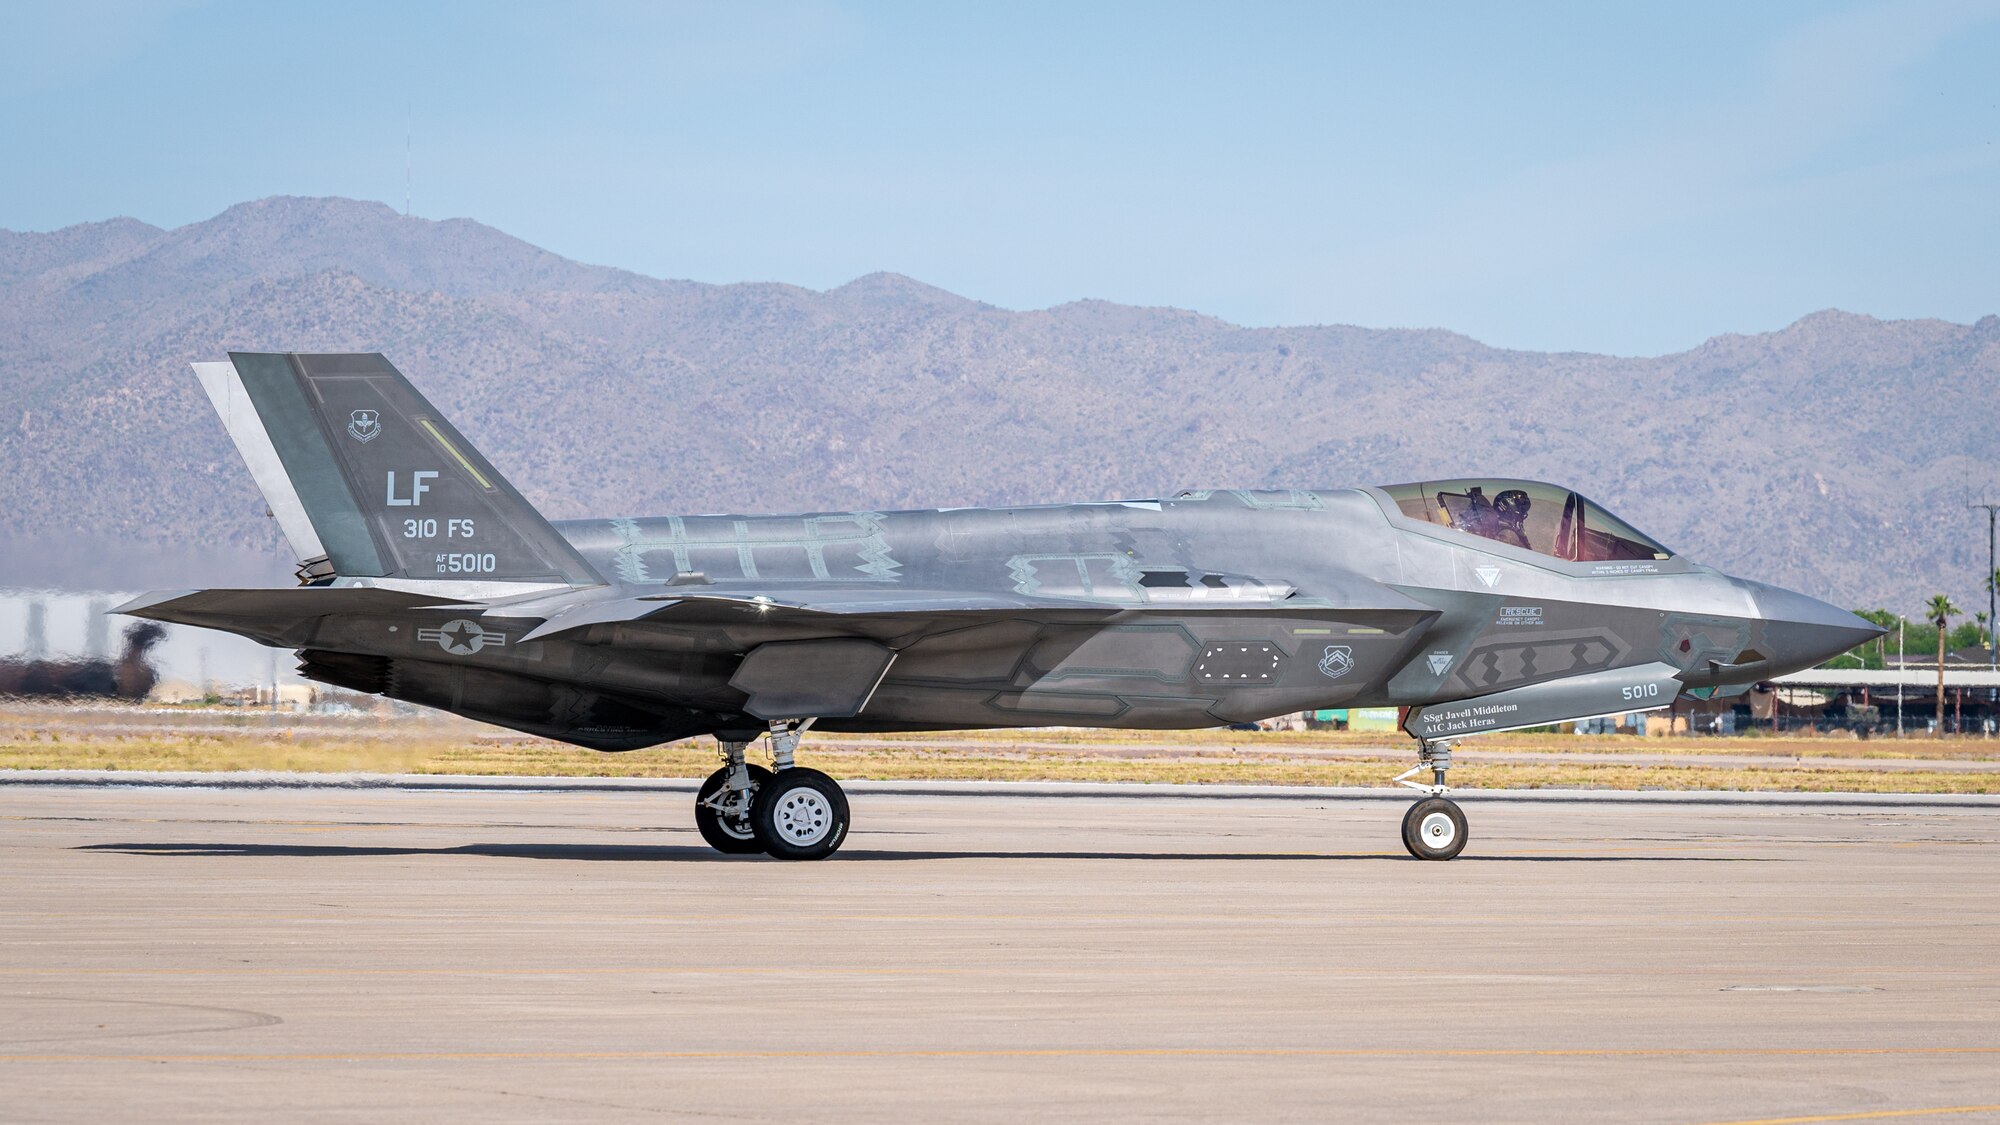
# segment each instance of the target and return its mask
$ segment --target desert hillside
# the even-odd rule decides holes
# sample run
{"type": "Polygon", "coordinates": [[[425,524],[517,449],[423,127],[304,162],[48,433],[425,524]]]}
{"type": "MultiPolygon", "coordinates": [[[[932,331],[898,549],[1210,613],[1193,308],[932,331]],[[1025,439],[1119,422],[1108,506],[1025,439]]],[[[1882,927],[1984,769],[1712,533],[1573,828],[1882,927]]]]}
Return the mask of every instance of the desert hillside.
{"type": "Polygon", "coordinates": [[[1819,312],[1767,335],[1718,337],[1687,353],[1644,358],[1500,351],[1446,331],[1335,326],[1244,328],[1190,312],[1083,301],[1038,311],[1004,310],[883,273],[823,293],[779,284],[712,285],[649,278],[569,261],[472,221],[407,218],[380,204],[273,197],[173,231],[122,219],[46,233],[0,233],[0,586],[49,573],[119,587],[187,581],[133,579],[161,560],[282,553],[261,503],[185,365],[232,350],[383,350],[551,516],[960,505],[1151,495],[1182,487],[1333,486],[1484,472],[1569,482],[1695,559],[1853,604],[1913,611],[1933,591],[1984,607],[1985,523],[1963,508],[1969,490],[1999,490],[2000,316],[1965,325],[1819,312]]]}

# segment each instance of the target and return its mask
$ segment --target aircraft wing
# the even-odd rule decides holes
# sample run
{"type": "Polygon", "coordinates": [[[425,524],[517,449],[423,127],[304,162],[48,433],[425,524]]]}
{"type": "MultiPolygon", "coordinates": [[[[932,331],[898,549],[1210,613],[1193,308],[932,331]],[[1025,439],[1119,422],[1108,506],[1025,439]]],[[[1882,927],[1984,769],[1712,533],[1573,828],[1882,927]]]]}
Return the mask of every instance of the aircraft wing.
{"type": "MultiPolygon", "coordinates": [[[[822,587],[808,591],[777,589],[767,592],[700,592],[645,595],[583,602],[553,610],[544,622],[523,637],[524,643],[598,624],[647,621],[712,621],[741,622],[747,619],[780,621],[862,614],[1000,614],[1039,609],[1093,608],[1062,600],[951,591],[925,591],[900,588],[829,591],[822,587]]],[[[525,605],[497,608],[488,612],[503,616],[539,616],[549,607],[525,605]]]]}
{"type": "Polygon", "coordinates": [[[1144,589],[1136,595],[1122,589],[1109,596],[1043,596],[1017,593],[926,589],[909,587],[818,584],[806,588],[767,587],[750,590],[700,588],[554,605],[544,598],[488,611],[496,615],[543,616],[545,621],[522,638],[525,642],[603,623],[661,622],[826,624],[841,618],[947,617],[998,617],[1029,613],[1069,613],[1105,617],[1122,614],[1281,611],[1306,613],[1360,610],[1408,614],[1435,614],[1436,609],[1378,583],[1350,584],[1335,597],[1300,597],[1292,585],[1244,580],[1230,586],[1144,589]]]}
{"type": "Polygon", "coordinates": [[[540,621],[520,639],[524,642],[570,633],[597,624],[661,623],[835,627],[831,632],[901,633],[921,618],[998,618],[1030,613],[1102,619],[1121,615],[1282,612],[1309,616],[1364,611],[1405,617],[1436,614],[1436,608],[1357,575],[1321,596],[1305,597],[1289,584],[1229,576],[1226,583],[1210,586],[1120,588],[1079,596],[916,588],[911,586],[820,583],[809,586],[742,589],[697,586],[643,594],[566,591],[488,602],[370,587],[308,587],[285,589],[224,589],[153,592],[118,607],[115,612],[167,622],[219,629],[280,647],[300,647],[319,618],[352,614],[389,614],[425,609],[540,621]]]}

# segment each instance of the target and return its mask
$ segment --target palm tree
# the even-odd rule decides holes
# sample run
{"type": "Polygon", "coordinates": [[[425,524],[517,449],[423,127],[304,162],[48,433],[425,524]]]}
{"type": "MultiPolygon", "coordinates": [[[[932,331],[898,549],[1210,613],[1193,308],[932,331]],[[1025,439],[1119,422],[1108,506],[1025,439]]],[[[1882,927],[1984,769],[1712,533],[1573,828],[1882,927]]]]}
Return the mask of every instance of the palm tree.
{"type": "Polygon", "coordinates": [[[1944,663],[1949,619],[1962,612],[1950,599],[1948,595],[1940,594],[1931,598],[1925,609],[1926,618],[1937,627],[1938,642],[1937,657],[1937,685],[1935,737],[1944,738],[1944,663]]]}
{"type": "MultiPolygon", "coordinates": [[[[1990,652],[1994,649],[1996,642],[2000,642],[2000,622],[1987,621],[1987,644],[1990,652]]],[[[1991,595],[2000,597],[2000,570],[1996,570],[1985,577],[1985,583],[1991,595]]]]}
{"type": "Polygon", "coordinates": [[[1886,668],[1886,633],[1893,628],[1898,619],[1896,615],[1885,609],[1878,608],[1873,610],[1857,610],[1856,615],[1882,628],[1884,632],[1875,639],[1877,650],[1878,664],[1886,668]]]}

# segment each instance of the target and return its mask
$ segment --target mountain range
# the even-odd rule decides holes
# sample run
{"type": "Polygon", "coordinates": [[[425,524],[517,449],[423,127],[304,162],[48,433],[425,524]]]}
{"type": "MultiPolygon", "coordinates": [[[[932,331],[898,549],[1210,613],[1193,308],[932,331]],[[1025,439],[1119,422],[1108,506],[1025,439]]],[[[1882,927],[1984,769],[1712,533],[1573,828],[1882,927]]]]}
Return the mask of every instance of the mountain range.
{"type": "Polygon", "coordinates": [[[0,232],[0,583],[128,588],[275,580],[290,568],[270,519],[186,366],[233,350],[384,351],[551,518],[730,511],[857,510],[1154,496],[1187,487],[1334,487],[1466,475],[1521,476],[1567,483],[1694,559],[1849,604],[1916,612],[1927,595],[1947,591],[1969,611],[1984,608],[1985,520],[1965,503],[2000,490],[2000,316],[1967,325],[1821,311],[1768,334],[1718,336],[1687,352],[1649,358],[1502,350],[1442,329],[1239,326],[1193,312],[1084,300],[1032,312],[1002,309],[883,272],[822,292],[773,282],[720,285],[648,277],[571,261],[473,221],[415,219],[373,202],[282,197],[240,204],[211,219],[168,231],[126,218],[41,233],[0,232]]]}

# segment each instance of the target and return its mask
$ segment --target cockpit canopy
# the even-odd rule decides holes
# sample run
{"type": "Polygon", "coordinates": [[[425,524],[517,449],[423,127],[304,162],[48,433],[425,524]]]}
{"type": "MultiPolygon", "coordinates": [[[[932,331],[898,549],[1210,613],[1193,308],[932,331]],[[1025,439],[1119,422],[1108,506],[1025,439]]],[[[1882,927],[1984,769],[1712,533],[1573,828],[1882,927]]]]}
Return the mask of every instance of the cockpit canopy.
{"type": "Polygon", "coordinates": [[[1395,501],[1404,516],[1569,561],[1666,560],[1672,552],[1576,492],[1541,482],[1501,479],[1462,479],[1390,485],[1382,489],[1395,501]]]}

